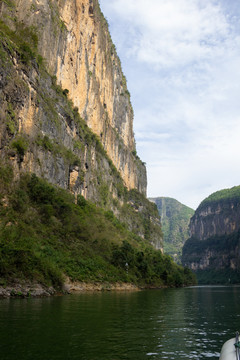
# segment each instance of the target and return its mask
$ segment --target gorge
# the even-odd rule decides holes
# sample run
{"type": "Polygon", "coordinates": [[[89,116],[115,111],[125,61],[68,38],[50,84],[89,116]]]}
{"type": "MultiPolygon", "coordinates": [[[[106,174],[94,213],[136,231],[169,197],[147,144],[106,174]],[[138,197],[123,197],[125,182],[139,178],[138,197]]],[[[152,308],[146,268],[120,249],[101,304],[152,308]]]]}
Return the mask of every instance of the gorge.
{"type": "Polygon", "coordinates": [[[189,237],[189,226],[190,218],[194,215],[194,210],[187,206],[181,203],[175,199],[167,197],[148,198],[157,205],[158,210],[161,220],[163,235],[163,245],[164,253],[169,254],[177,263],[181,263],[182,248],[185,242],[189,237]]]}
{"type": "Polygon", "coordinates": [[[97,0],[79,0],[68,2],[61,0],[0,0],[0,145],[1,175],[0,186],[1,284],[5,286],[17,280],[43,282],[60,288],[66,277],[73,281],[124,282],[179,286],[193,280],[191,274],[175,264],[167,257],[162,254],[162,233],[159,216],[156,206],[146,199],[147,182],[145,165],[137,156],[133,131],[133,111],[128,90],[119,59],[109,33],[107,23],[101,11],[97,0]]]}

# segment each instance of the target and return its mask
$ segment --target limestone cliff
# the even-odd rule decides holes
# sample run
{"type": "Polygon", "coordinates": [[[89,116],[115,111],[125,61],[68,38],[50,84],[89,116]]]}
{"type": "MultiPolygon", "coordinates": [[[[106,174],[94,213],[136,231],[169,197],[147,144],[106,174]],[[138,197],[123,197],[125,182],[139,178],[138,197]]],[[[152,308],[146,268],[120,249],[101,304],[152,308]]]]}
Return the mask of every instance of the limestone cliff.
{"type": "MultiPolygon", "coordinates": [[[[141,193],[146,194],[146,173],[144,165],[135,158],[135,144],[133,132],[133,113],[126,85],[126,80],[122,73],[120,62],[109,34],[107,24],[101,12],[97,1],[87,0],[66,1],[62,0],[19,0],[15,1],[1,1],[1,16],[13,30],[19,31],[19,23],[35,32],[38,39],[37,49],[39,54],[43,57],[45,65],[51,75],[56,76],[57,84],[68,91],[68,95],[81,116],[94,133],[98,135],[106,151],[115,166],[120,173],[128,189],[137,188],[141,193]],[[17,19],[18,26],[8,18],[17,19]]],[[[20,119],[22,128],[30,133],[34,132],[35,123],[30,121],[36,112],[34,106],[34,89],[31,89],[31,98],[33,103],[24,104],[18,116],[20,119]]]]}
{"type": "Polygon", "coordinates": [[[191,218],[190,227],[190,232],[191,236],[196,236],[200,240],[204,240],[210,237],[217,235],[231,234],[233,232],[239,230],[240,226],[239,220],[240,218],[240,204],[238,200],[233,198],[227,198],[223,201],[219,201],[211,202],[210,200],[200,205],[193,217],[191,218]]]}
{"type": "MultiPolygon", "coordinates": [[[[230,278],[229,271],[238,272],[240,263],[239,253],[240,239],[240,186],[216,192],[203,201],[198,208],[190,221],[190,231],[191,237],[185,244],[183,250],[182,263],[187,266],[196,271],[208,271],[212,272],[221,271],[225,272],[230,278]]],[[[218,275],[214,276],[218,279],[218,275]]],[[[216,280],[212,279],[213,283],[216,280]]]]}
{"type": "Polygon", "coordinates": [[[130,229],[143,238],[147,239],[159,249],[162,245],[160,222],[156,209],[151,208],[150,212],[145,211],[149,206],[145,196],[147,183],[145,166],[136,154],[133,130],[133,113],[124,75],[122,74],[121,65],[110,36],[107,24],[102,14],[97,0],[76,0],[72,1],[60,0],[0,0],[0,158],[13,164],[16,179],[21,172],[31,172],[65,189],[69,189],[76,196],[80,194],[102,207],[112,210],[121,221],[128,223],[130,229]]]}

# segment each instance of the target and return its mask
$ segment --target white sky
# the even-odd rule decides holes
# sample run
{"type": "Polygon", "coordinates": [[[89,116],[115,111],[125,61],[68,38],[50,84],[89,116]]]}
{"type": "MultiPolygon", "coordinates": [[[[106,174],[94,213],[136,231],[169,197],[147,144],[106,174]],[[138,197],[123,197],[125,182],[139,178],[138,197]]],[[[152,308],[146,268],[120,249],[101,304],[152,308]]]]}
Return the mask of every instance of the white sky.
{"type": "Polygon", "coordinates": [[[134,128],[138,154],[147,166],[149,197],[165,196],[172,197],[195,209],[203,199],[215,191],[240,184],[240,0],[100,0],[101,8],[110,25],[110,32],[122,64],[123,71],[126,76],[134,112],[134,128]]]}

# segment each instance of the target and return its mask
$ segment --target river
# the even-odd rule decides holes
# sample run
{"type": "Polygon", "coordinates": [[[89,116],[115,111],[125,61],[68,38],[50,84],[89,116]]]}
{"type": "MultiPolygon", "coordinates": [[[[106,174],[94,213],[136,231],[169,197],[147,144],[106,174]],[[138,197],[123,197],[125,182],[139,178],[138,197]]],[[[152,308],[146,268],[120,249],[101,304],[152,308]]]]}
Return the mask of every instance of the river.
{"type": "Polygon", "coordinates": [[[220,350],[223,342],[234,336],[236,331],[240,329],[240,287],[213,287],[192,287],[180,289],[147,290],[136,292],[108,292],[76,294],[49,298],[11,299],[0,299],[0,360],[71,360],[75,359],[84,360],[116,360],[205,359],[218,359],[220,350]]]}

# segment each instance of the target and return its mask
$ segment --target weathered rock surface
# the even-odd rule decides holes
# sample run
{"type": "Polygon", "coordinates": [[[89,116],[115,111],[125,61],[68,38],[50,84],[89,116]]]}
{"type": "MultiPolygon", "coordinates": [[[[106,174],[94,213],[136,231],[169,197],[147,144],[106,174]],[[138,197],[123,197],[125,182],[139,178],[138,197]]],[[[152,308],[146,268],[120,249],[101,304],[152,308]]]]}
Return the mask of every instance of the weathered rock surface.
{"type": "Polygon", "coordinates": [[[212,270],[210,271],[224,270],[239,271],[240,259],[239,255],[240,243],[240,187],[233,187],[235,188],[220,191],[213,194],[202,202],[191,219],[189,228],[191,236],[184,246],[182,260],[183,265],[190,267],[193,271],[212,270]]]}
{"type": "Polygon", "coordinates": [[[133,284],[129,283],[93,283],[77,282],[73,282],[69,280],[71,279],[66,279],[66,280],[63,287],[63,291],[67,293],[76,293],[86,291],[138,291],[140,288],[133,284]]]}
{"type": "Polygon", "coordinates": [[[190,235],[197,236],[200,240],[204,240],[212,236],[219,235],[230,234],[235,231],[237,231],[240,227],[239,218],[240,220],[240,204],[230,199],[223,204],[210,204],[205,207],[200,209],[196,211],[195,215],[191,218],[190,227],[190,235]]]}
{"type": "MultiPolygon", "coordinates": [[[[128,189],[137,188],[141,193],[146,194],[146,173],[145,166],[134,156],[135,148],[135,142],[133,132],[133,112],[126,84],[126,80],[122,73],[120,62],[109,34],[107,24],[102,14],[97,1],[81,0],[67,2],[63,0],[16,0],[11,8],[3,1],[0,5],[1,17],[10,14],[12,18],[16,17],[20,23],[35,31],[38,38],[38,52],[44,59],[44,63],[50,74],[56,76],[57,84],[68,91],[68,95],[81,116],[94,133],[98,135],[108,155],[121,175],[128,189]]],[[[34,118],[38,117],[40,123],[39,114],[40,109],[36,106],[36,87],[28,84],[30,92],[26,98],[20,100],[21,108],[18,114],[21,130],[30,134],[36,131],[36,122],[34,118]]],[[[32,75],[33,81],[37,79],[38,75],[35,71],[32,75]]],[[[9,22],[9,26],[14,29],[14,23],[9,22]]]]}
{"type": "Polygon", "coordinates": [[[56,294],[56,290],[52,287],[47,287],[42,285],[38,283],[33,283],[16,279],[16,281],[10,285],[6,286],[7,287],[0,286],[0,297],[6,298],[11,297],[44,297],[51,296],[56,294]]]}
{"type": "Polygon", "coordinates": [[[17,179],[22,172],[32,172],[56,185],[69,190],[77,196],[81,195],[107,210],[112,210],[119,219],[128,224],[130,230],[149,241],[157,248],[162,248],[160,221],[156,210],[145,198],[147,182],[145,166],[136,154],[133,130],[133,113],[125,78],[122,73],[120,62],[109,34],[107,24],[100,10],[97,0],[78,0],[68,2],[64,0],[8,0],[0,2],[0,157],[4,162],[11,162],[17,179]]]}
{"type": "Polygon", "coordinates": [[[0,286],[0,298],[18,298],[41,297],[47,297],[60,294],[70,294],[89,291],[137,291],[141,289],[134,284],[128,283],[95,283],[77,282],[73,282],[67,279],[59,293],[52,287],[48,287],[43,285],[39,283],[33,283],[16,279],[16,282],[12,284],[5,287],[0,286]]]}

